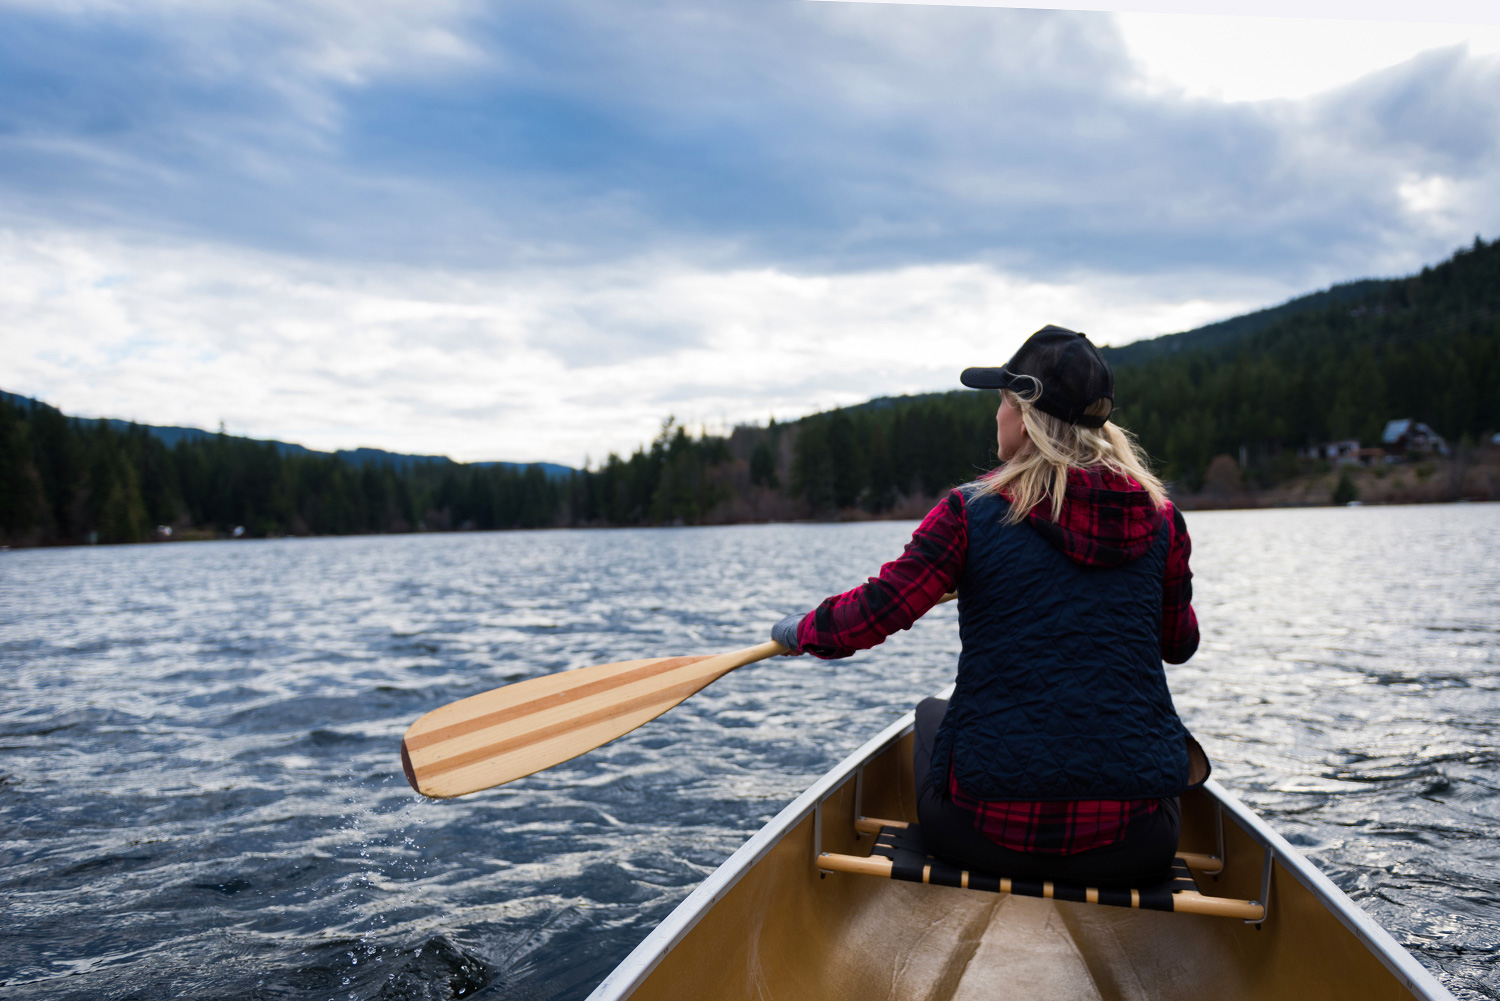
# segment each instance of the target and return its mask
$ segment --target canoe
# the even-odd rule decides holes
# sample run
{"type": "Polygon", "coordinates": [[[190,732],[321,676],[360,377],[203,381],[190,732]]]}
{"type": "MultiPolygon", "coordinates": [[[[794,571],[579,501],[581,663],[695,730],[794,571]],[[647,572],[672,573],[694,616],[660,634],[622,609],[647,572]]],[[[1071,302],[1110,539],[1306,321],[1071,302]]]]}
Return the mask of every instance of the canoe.
{"type": "MultiPolygon", "coordinates": [[[[912,786],[912,717],[910,713],[867,743],[805,791],[692,892],[594,991],[589,1001],[692,999],[956,1001],[991,998],[1145,1001],[1149,999],[1446,999],[1454,996],[1312,864],[1213,779],[1182,798],[1182,852],[1194,871],[1175,911],[1069,900],[1060,886],[1002,892],[887,878],[892,866],[878,846],[916,818],[912,786]]],[[[928,875],[944,867],[917,865],[914,871],[928,875]]]]}

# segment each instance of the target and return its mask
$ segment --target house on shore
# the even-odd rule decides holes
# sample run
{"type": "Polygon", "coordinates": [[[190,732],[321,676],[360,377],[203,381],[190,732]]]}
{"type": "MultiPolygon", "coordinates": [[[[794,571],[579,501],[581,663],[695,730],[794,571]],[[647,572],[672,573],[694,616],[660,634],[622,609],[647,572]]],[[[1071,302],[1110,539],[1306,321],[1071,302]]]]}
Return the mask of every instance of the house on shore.
{"type": "Polygon", "coordinates": [[[1336,465],[1355,464],[1361,462],[1361,449],[1359,439],[1347,439],[1308,446],[1299,450],[1299,456],[1309,459],[1330,461],[1336,465]]]}
{"type": "Polygon", "coordinates": [[[1382,435],[1382,445],[1388,453],[1415,453],[1448,456],[1450,451],[1446,441],[1426,424],[1410,418],[1389,421],[1386,426],[1382,435]]]}

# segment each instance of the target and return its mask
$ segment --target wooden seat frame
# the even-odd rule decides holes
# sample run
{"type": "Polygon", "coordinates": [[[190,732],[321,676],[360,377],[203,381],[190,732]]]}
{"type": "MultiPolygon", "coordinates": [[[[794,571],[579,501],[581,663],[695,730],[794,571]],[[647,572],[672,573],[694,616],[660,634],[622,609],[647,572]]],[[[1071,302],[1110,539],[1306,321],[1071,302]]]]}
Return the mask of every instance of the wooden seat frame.
{"type": "Polygon", "coordinates": [[[1215,875],[1223,869],[1222,857],[1183,851],[1176,856],[1171,877],[1153,886],[1124,889],[1101,888],[1048,880],[1005,877],[956,868],[922,851],[921,856],[910,842],[913,826],[905,822],[860,816],[854,821],[856,833],[876,835],[869,857],[819,852],[816,861],[819,870],[922,882],[970,890],[996,892],[1086,903],[1207,915],[1259,923],[1265,919],[1266,907],[1259,901],[1207,896],[1199,890],[1194,874],[1215,875]],[[920,877],[911,859],[920,859],[920,877]],[[898,864],[898,852],[904,864],[898,864]]]}

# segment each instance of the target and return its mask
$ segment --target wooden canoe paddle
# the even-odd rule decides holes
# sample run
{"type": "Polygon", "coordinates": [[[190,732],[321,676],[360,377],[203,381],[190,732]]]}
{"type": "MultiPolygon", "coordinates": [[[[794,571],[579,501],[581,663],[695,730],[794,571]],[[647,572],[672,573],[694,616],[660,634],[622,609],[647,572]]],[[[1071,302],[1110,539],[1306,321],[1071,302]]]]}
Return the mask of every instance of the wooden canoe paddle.
{"type": "Polygon", "coordinates": [[[529,679],[453,702],[420,716],[407,730],[400,745],[405,776],[416,791],[431,798],[450,798],[500,785],[566,761],[624,735],[659,716],[731,670],[787,652],[781,644],[773,641],[718,655],[667,657],[603,664],[529,679]]]}

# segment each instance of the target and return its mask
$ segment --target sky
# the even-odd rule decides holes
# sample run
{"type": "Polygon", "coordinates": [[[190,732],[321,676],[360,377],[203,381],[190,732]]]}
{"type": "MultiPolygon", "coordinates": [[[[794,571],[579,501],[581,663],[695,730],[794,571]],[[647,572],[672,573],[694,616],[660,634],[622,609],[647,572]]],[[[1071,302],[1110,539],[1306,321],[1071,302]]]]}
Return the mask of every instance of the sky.
{"type": "Polygon", "coordinates": [[[1500,19],[1463,0],[1384,0],[1430,22],[1339,19],[1338,0],[1298,2],[1324,18],[1171,13],[1194,0],[1142,0],[1140,13],[808,0],[559,0],[473,3],[462,0],[221,0],[0,0],[0,388],[42,399],[72,414],[206,427],[327,449],[364,446],[474,460],[593,462],[648,441],[668,414],[695,430],[787,418],[880,395],[952,389],[963,366],[1001,364],[1032,329],[1058,322],[1110,344],[1191,328],[1349,279],[1407,274],[1500,227],[1500,19]]]}

